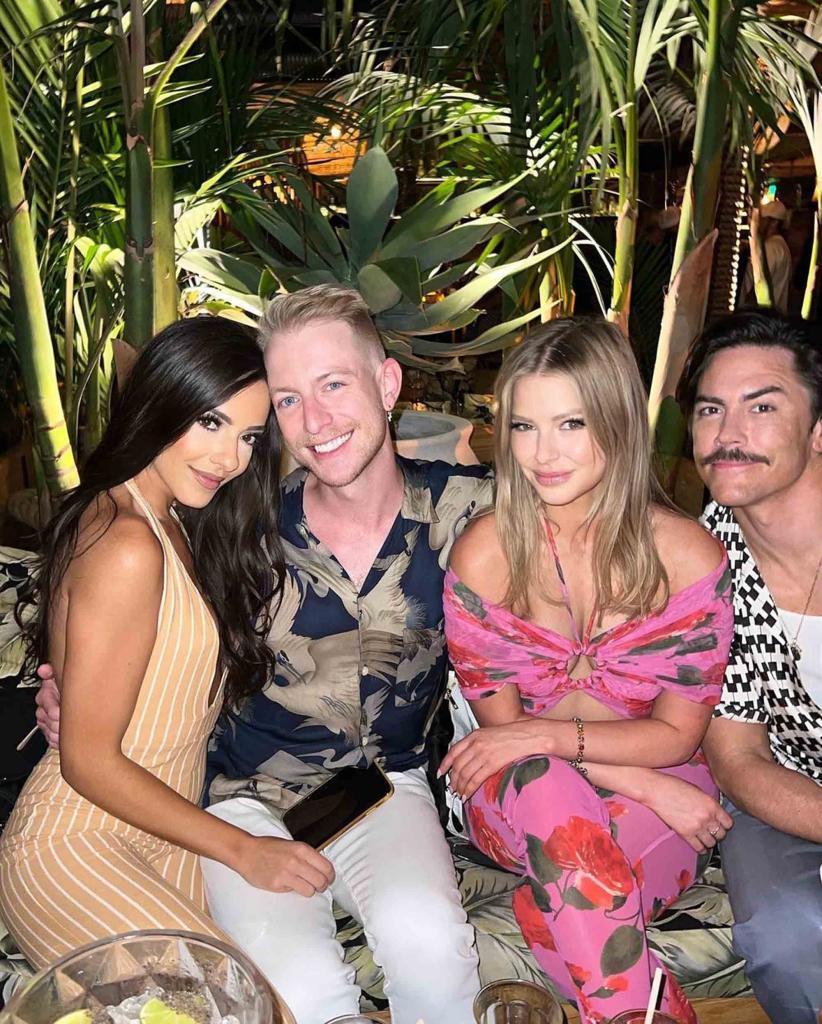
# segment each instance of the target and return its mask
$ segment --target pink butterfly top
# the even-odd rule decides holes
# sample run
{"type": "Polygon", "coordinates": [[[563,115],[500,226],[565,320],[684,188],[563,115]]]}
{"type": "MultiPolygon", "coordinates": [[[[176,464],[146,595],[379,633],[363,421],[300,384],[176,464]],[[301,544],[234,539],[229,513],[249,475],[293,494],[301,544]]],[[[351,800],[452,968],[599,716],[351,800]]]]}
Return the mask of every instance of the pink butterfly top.
{"type": "Polygon", "coordinates": [[[460,580],[450,568],[446,574],[444,597],[445,626],[449,655],[465,698],[472,700],[489,696],[508,684],[517,685],[525,712],[539,717],[568,694],[581,689],[624,718],[649,717],[656,698],[663,689],[691,701],[712,706],[719,702],[733,631],[731,575],[726,557],[713,572],[673,595],[662,609],[592,635],[592,620],[581,637],[571,612],[569,596],[550,529],[548,534],[555,557],[562,594],[571,625],[572,638],[522,618],[502,606],[483,600],[460,580]],[[589,676],[572,679],[569,674],[579,656],[587,656],[593,668],[589,676]]]}

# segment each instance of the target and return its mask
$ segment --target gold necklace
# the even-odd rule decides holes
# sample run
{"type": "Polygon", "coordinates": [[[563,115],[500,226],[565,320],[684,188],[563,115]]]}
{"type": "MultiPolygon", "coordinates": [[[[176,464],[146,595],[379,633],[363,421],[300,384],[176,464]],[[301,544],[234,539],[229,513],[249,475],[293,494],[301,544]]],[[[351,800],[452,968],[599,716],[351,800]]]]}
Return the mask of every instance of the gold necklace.
{"type": "Polygon", "coordinates": [[[816,586],[822,567],[822,554],[819,559],[810,589],[808,593],[798,626],[792,638],[790,638],[789,632],[781,615],[779,616],[786,636],[794,663],[798,664],[802,656],[802,650],[798,642],[798,638],[804,623],[816,586]]]}

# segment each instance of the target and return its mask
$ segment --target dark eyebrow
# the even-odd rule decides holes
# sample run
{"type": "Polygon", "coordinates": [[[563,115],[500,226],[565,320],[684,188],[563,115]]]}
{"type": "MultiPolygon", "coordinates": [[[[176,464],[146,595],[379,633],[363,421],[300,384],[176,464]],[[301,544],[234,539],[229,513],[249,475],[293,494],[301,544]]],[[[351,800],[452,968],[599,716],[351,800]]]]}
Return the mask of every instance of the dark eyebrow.
{"type": "Polygon", "coordinates": [[[768,394],[777,393],[783,394],[785,393],[783,388],[777,385],[771,385],[750,393],[745,394],[742,399],[745,401],[750,401],[764,396],[768,394]]]}
{"type": "MultiPolygon", "coordinates": [[[[233,421],[229,416],[217,409],[214,409],[210,412],[217,418],[227,425],[233,425],[233,421]]],[[[265,424],[255,425],[247,427],[245,433],[262,433],[265,429],[265,424]]]]}
{"type": "Polygon", "coordinates": [[[705,395],[701,394],[697,394],[693,404],[703,403],[722,406],[725,404],[722,399],[714,396],[705,395]]]}

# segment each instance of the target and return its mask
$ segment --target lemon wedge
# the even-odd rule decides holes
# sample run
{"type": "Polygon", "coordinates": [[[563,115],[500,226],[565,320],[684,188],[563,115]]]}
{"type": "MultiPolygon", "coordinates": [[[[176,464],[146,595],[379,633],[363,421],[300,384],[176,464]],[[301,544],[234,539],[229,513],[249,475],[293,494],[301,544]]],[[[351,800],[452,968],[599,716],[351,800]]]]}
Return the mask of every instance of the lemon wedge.
{"type": "Polygon", "coordinates": [[[57,1019],[53,1024],[91,1024],[92,1020],[92,1012],[88,1009],[79,1009],[64,1015],[57,1019]]]}
{"type": "MultiPolygon", "coordinates": [[[[140,1018],[141,1024],[197,1024],[192,1017],[183,1013],[179,1013],[158,998],[154,997],[144,1004],[140,1012],[140,1018]]],[[[90,1024],[90,1022],[73,1021],[69,1022],[61,1021],[56,1024],[90,1024]]]]}

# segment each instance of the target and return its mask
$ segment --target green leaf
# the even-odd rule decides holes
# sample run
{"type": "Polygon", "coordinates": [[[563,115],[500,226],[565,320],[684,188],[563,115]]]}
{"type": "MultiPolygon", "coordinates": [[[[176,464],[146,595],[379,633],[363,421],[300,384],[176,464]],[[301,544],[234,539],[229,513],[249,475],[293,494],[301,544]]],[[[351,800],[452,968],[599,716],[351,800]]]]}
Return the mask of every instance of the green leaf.
{"type": "Polygon", "coordinates": [[[662,651],[676,646],[680,643],[681,637],[677,634],[657,639],[630,649],[628,653],[631,655],[639,655],[654,652],[662,651]]]}
{"type": "Polygon", "coordinates": [[[513,764],[507,767],[502,777],[498,793],[497,800],[498,804],[502,804],[503,799],[517,766],[513,764]]]}
{"type": "Polygon", "coordinates": [[[544,841],[536,835],[526,834],[527,851],[528,861],[538,881],[545,885],[555,882],[562,876],[562,870],[546,853],[544,847],[544,841]]]}
{"type": "Polygon", "coordinates": [[[386,274],[400,290],[404,298],[415,306],[419,307],[422,301],[422,294],[421,277],[419,261],[414,257],[408,257],[377,261],[373,264],[386,274]]]}
{"type": "Polygon", "coordinates": [[[254,296],[258,295],[262,269],[240,258],[209,248],[200,248],[185,253],[178,260],[179,266],[200,277],[206,282],[241,293],[245,292],[254,296]]]}
{"type": "MultiPolygon", "coordinates": [[[[325,259],[312,242],[319,232],[310,230],[307,225],[315,218],[323,216],[315,200],[310,207],[297,209],[287,205],[267,202],[245,185],[232,190],[231,214],[241,223],[236,213],[243,212],[301,261],[313,269],[333,269],[331,259],[325,259]],[[239,210],[235,213],[235,206],[239,206],[239,210]]],[[[267,261],[274,263],[273,252],[270,257],[266,254],[267,261]]]]}
{"type": "Polygon", "coordinates": [[[545,775],[550,770],[550,761],[548,757],[533,757],[516,765],[514,773],[514,786],[518,795],[526,785],[545,775]]]}
{"type": "Polygon", "coordinates": [[[453,323],[454,319],[473,307],[475,303],[504,280],[521,271],[535,267],[563,248],[568,242],[564,241],[558,245],[525,258],[509,263],[505,263],[483,274],[428,308],[420,316],[418,322],[412,324],[408,329],[416,333],[422,333],[430,327],[453,323]]]}
{"type": "Polygon", "coordinates": [[[563,893],[563,902],[577,909],[584,910],[595,909],[596,905],[583,895],[580,890],[573,886],[569,886],[563,893]]]}
{"type": "Polygon", "coordinates": [[[191,248],[198,232],[210,222],[222,205],[220,200],[211,200],[207,201],[201,201],[185,209],[175,221],[175,249],[178,254],[182,254],[191,248]]]}
{"type": "Polygon", "coordinates": [[[617,990],[603,986],[588,994],[588,999],[601,998],[609,998],[613,996],[617,990]]]}
{"type": "Polygon", "coordinates": [[[372,148],[357,160],[349,178],[346,194],[351,244],[351,257],[355,267],[362,267],[372,256],[379,245],[387,228],[396,203],[398,185],[395,172],[383,149],[378,146],[372,148]]]}
{"type": "Polygon", "coordinates": [[[483,217],[454,227],[429,239],[424,240],[413,245],[408,250],[408,255],[416,256],[422,269],[429,270],[442,264],[452,262],[471,252],[476,246],[506,231],[510,228],[496,217],[483,217]]]}
{"type": "Polygon", "coordinates": [[[643,933],[633,926],[629,925],[623,925],[616,928],[606,941],[600,957],[600,966],[603,977],[608,977],[626,972],[639,960],[643,949],[643,933]]]}
{"type": "Polygon", "coordinates": [[[376,315],[394,307],[400,300],[402,296],[401,290],[388,275],[375,264],[367,264],[358,271],[357,279],[358,287],[372,313],[376,315]]]}
{"type": "Polygon", "coordinates": [[[294,279],[303,287],[308,287],[321,284],[340,284],[338,277],[330,271],[319,269],[314,270],[308,270],[294,275],[294,279]]]}
{"type": "Polygon", "coordinates": [[[377,324],[380,329],[402,333],[434,334],[451,332],[473,323],[480,315],[482,311],[476,308],[470,308],[453,318],[430,325],[424,323],[425,313],[415,309],[411,311],[392,309],[381,316],[377,324]]]}
{"type": "Polygon", "coordinates": [[[497,351],[507,347],[515,342],[518,336],[520,329],[540,315],[540,308],[489,328],[471,341],[464,344],[434,342],[421,338],[413,340],[414,351],[423,356],[461,357],[465,355],[477,355],[497,351]]]}
{"type": "MultiPolygon", "coordinates": [[[[332,268],[338,279],[345,275],[348,269],[347,259],[338,238],[330,224],[328,219],[319,209],[316,215],[309,219],[308,224],[315,236],[318,249],[332,268]]],[[[299,202],[304,209],[316,209],[316,201],[305,183],[297,177],[290,182],[290,186],[299,202]]]]}
{"type": "Polygon", "coordinates": [[[511,189],[527,172],[523,172],[516,178],[504,184],[471,190],[444,202],[438,201],[438,194],[431,193],[405,213],[389,233],[382,248],[383,256],[404,254],[415,243],[419,243],[441,233],[482,207],[497,199],[511,189]]]}
{"type": "Polygon", "coordinates": [[[535,903],[540,910],[544,913],[549,913],[552,909],[550,897],[546,889],[533,879],[529,878],[526,883],[530,886],[535,903]]]}

